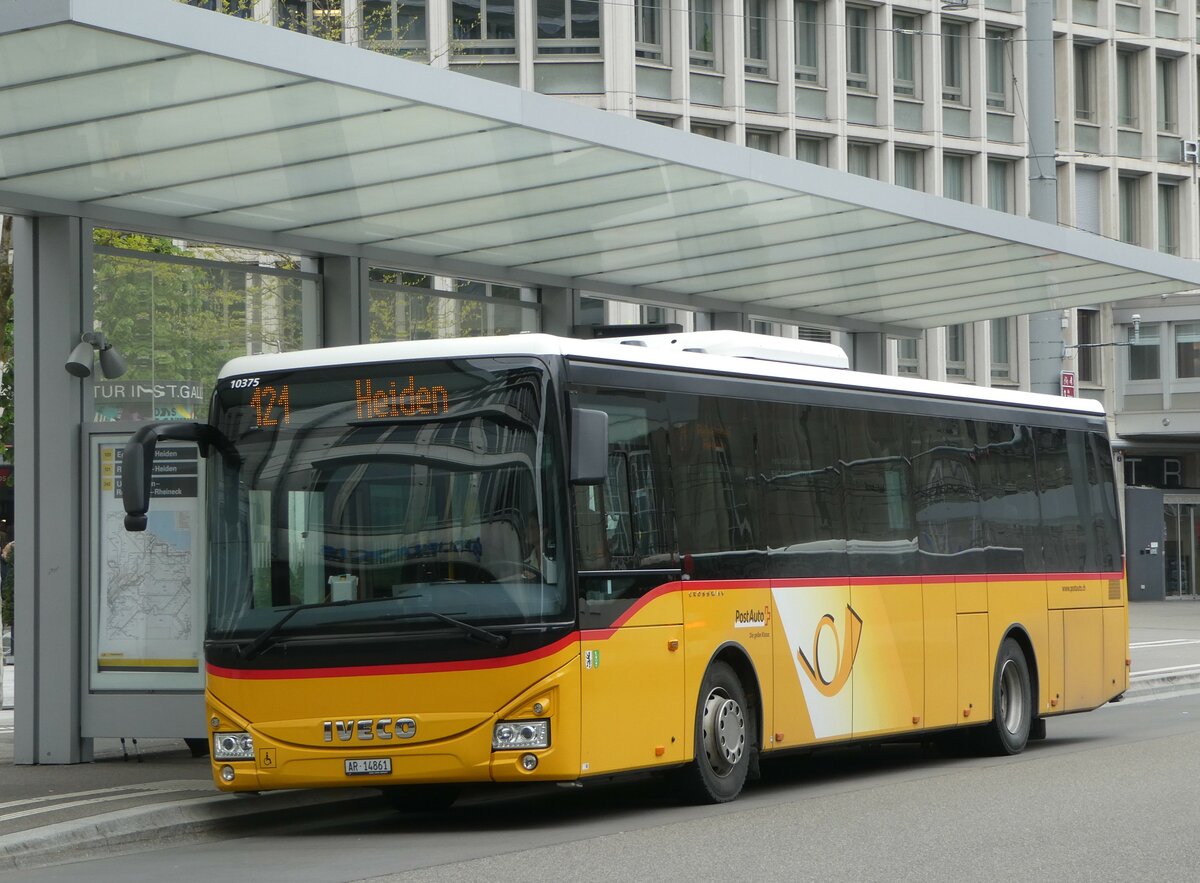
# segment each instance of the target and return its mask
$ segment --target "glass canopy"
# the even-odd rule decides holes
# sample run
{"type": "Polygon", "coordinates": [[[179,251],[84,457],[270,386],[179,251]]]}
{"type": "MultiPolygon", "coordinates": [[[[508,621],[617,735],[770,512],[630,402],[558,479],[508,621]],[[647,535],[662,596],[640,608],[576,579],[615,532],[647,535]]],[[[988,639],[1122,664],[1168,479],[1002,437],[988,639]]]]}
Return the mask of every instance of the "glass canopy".
{"type": "Polygon", "coordinates": [[[158,0],[7,0],[0,23],[0,209],[69,213],[192,233],[354,254],[451,275],[490,276],[528,284],[581,288],[617,296],[706,304],[774,315],[819,316],[847,327],[925,327],[1200,288],[1200,266],[1187,260],[657,126],[464,75],[158,0]]]}

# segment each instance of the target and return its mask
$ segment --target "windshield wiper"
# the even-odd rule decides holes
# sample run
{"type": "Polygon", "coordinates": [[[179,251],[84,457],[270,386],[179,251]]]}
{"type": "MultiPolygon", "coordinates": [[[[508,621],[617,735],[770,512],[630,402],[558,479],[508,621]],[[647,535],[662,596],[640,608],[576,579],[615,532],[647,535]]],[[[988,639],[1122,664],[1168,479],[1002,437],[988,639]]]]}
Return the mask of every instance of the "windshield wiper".
{"type": "MultiPolygon", "coordinates": [[[[417,598],[421,595],[404,595],[390,598],[350,599],[331,602],[318,602],[299,605],[290,609],[240,650],[239,655],[244,659],[251,659],[260,654],[272,640],[295,615],[305,610],[353,606],[371,603],[375,604],[417,598]]],[[[380,618],[392,620],[405,620],[425,618],[433,618],[455,627],[469,636],[496,647],[503,647],[509,642],[507,637],[441,613],[429,611],[404,614],[387,614],[380,618]]]]}
{"type": "Polygon", "coordinates": [[[416,616],[430,616],[458,628],[466,634],[492,646],[501,647],[507,645],[509,639],[505,636],[443,614],[431,611],[423,614],[412,614],[416,616]]]}

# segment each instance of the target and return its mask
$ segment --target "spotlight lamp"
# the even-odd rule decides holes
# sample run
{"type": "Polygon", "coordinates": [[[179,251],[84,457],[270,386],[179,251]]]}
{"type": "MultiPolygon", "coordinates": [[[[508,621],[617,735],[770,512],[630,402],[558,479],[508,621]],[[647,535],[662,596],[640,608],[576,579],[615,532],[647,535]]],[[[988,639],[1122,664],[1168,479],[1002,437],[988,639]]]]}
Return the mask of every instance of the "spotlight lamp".
{"type": "Polygon", "coordinates": [[[80,335],[80,342],[74,347],[65,366],[67,372],[76,377],[85,378],[92,374],[94,353],[98,351],[101,370],[105,378],[111,379],[121,376],[127,369],[127,364],[119,352],[106,338],[103,332],[85,332],[80,335]]]}

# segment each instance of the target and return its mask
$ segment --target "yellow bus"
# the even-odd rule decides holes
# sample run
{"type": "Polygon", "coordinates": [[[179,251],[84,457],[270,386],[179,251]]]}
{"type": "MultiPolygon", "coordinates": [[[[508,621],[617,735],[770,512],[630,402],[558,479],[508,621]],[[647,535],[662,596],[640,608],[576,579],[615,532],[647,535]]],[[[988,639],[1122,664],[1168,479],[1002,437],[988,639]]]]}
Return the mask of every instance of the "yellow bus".
{"type": "Polygon", "coordinates": [[[764,756],[850,742],[948,738],[1000,755],[1021,752],[1053,716],[1096,708],[1126,691],[1128,628],[1123,553],[1112,461],[1102,408],[1086,401],[852,372],[837,347],[722,331],[582,341],[543,335],[390,343],[234,359],[218,378],[207,424],[149,424],[132,438],[124,455],[126,526],[144,530],[156,439],[193,439],[207,458],[206,704],[214,779],[227,792],[356,785],[383,789],[403,809],[448,805],[467,782],[576,782],[638,771],[661,770],[694,801],[732,801],[764,756]]]}

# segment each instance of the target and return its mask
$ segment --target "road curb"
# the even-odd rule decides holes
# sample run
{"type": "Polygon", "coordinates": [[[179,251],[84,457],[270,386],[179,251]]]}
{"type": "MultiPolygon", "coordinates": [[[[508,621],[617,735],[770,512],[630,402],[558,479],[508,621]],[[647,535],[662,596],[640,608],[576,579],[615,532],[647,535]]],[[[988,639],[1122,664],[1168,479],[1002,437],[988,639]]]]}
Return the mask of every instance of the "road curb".
{"type": "Polygon", "coordinates": [[[1145,698],[1164,693],[1174,693],[1200,687],[1200,671],[1189,671],[1176,674],[1169,674],[1139,679],[1135,676],[1131,677],[1130,687],[1124,694],[1125,699],[1145,698]]]}
{"type": "Polygon", "coordinates": [[[237,823],[267,816],[272,824],[295,822],[297,813],[308,815],[311,809],[352,800],[361,801],[371,796],[364,788],[299,790],[246,795],[214,794],[210,796],[182,798],[176,801],[155,803],[58,823],[0,837],[0,870],[28,869],[129,851],[143,845],[161,845],[177,840],[194,840],[199,836],[219,834],[228,837],[237,823]]]}

